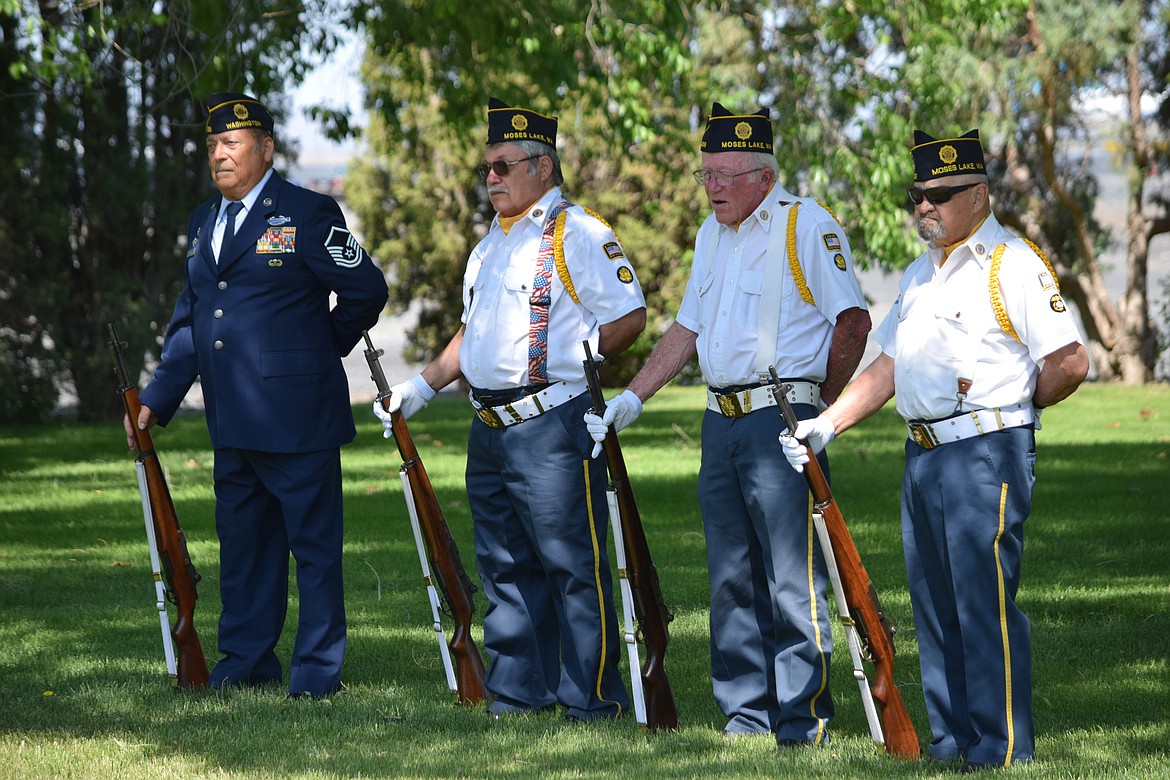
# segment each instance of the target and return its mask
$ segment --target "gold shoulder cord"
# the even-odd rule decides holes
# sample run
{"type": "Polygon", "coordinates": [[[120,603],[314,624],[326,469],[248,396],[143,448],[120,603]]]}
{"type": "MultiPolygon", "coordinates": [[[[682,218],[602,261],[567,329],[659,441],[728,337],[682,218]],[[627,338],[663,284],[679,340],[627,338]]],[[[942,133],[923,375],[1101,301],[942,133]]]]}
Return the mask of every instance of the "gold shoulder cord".
{"type": "MultiPolygon", "coordinates": [[[[564,255],[563,242],[564,229],[568,208],[558,215],[554,229],[554,260],[558,275],[571,299],[577,303],[581,303],[576,293],[564,255]]],[[[585,212],[599,221],[608,228],[612,229],[606,220],[598,213],[586,207],[582,207],[585,212]]]]}
{"type": "MultiPolygon", "coordinates": [[[[1002,330],[1020,343],[1021,340],[1008,316],[999,283],[999,271],[1003,255],[1006,249],[1006,243],[998,245],[993,253],[989,281],[989,291],[993,310],[1002,330]]],[[[1026,237],[1022,239],[1035,253],[1042,261],[1051,275],[1059,293],[1059,283],[1055,270],[1041,248],[1026,237]]]]}
{"type": "Polygon", "coordinates": [[[801,299],[808,304],[814,304],[814,298],[807,284],[797,257],[797,220],[800,201],[795,201],[790,209],[787,227],[787,250],[788,262],[797,287],[800,292],[801,299]]]}
{"type": "Polygon", "coordinates": [[[826,204],[818,199],[817,203],[828,212],[833,219],[841,226],[841,222],[833,210],[826,204]]]}
{"type": "MultiPolygon", "coordinates": [[[[790,211],[787,227],[787,242],[788,260],[795,282],[804,302],[815,305],[814,298],[807,284],[797,257],[796,244],[796,230],[798,210],[801,201],[795,201],[790,211]]],[[[817,203],[828,212],[835,222],[840,226],[840,221],[830,207],[818,200],[817,203]]]]}

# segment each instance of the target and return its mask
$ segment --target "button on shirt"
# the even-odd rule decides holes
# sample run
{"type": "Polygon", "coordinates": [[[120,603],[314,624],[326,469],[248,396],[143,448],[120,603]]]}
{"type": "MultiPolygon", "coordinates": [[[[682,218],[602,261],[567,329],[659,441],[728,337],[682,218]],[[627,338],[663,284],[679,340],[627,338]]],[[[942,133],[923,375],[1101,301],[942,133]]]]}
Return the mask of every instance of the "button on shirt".
{"type": "Polygon", "coordinates": [[[766,262],[782,263],[780,313],[775,355],[768,362],[776,366],[779,377],[822,381],[826,375],[829,348],[837,315],[848,308],[868,308],[855,274],[846,234],[828,211],[811,199],[798,199],[777,183],[757,208],[736,230],[709,216],[699,230],[691,273],[676,320],[698,335],[696,344],[699,363],[707,385],[722,387],[759,381],[755,369],[766,262]],[[798,201],[797,256],[815,305],[803,302],[788,261],[786,235],[791,203],[798,201]],[[778,255],[767,258],[772,231],[781,231],[778,255]],[[714,245],[712,256],[703,256],[705,247],[714,245]],[[712,230],[717,234],[714,243],[709,236],[712,230]]]}
{"type": "MultiPolygon", "coordinates": [[[[552,188],[505,235],[495,220],[489,233],[471,252],[464,278],[462,322],[466,325],[460,355],[461,371],[472,386],[485,389],[504,389],[528,385],[530,302],[540,245],[548,213],[564,199],[559,188],[552,188]]],[[[581,341],[588,339],[595,349],[600,327],[646,305],[643,293],[611,229],[576,205],[567,210],[563,241],[565,262],[580,304],[573,302],[557,272],[553,271],[548,331],[548,358],[547,381],[580,381],[583,377],[581,341]],[[618,271],[624,267],[630,270],[630,282],[622,282],[618,271]],[[622,254],[614,260],[607,254],[606,245],[622,254]]]]}
{"type": "Polygon", "coordinates": [[[940,268],[943,252],[933,245],[908,268],[900,284],[900,294],[874,336],[884,353],[894,358],[896,408],[906,420],[935,419],[950,416],[956,411],[958,377],[973,380],[961,410],[1002,407],[1031,400],[1042,359],[1057,349],[1081,340],[1073,316],[1066,311],[1050,272],[1040,258],[1022,241],[1013,237],[991,214],[971,237],[954,249],[940,268]],[[1008,242],[1000,263],[999,282],[1006,313],[1021,342],[1004,331],[994,311],[989,285],[993,253],[998,245],[1008,242]]]}

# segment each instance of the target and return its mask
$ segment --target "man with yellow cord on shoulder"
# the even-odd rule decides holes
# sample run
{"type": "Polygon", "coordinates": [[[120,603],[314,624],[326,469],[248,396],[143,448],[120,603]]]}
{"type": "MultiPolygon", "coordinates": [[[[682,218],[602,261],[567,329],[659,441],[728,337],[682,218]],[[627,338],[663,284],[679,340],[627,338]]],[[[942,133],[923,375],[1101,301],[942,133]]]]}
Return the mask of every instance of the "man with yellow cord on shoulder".
{"type": "Polygon", "coordinates": [[[1007,766],[1034,758],[1034,738],[1029,620],[1015,603],[1021,573],[1025,521],[1029,515],[1034,482],[1035,434],[1040,410],[1069,396],[1087,376],[1088,358],[1047,261],[1032,244],[1009,233],[991,212],[983,149],[975,129],[962,136],[938,139],[916,130],[912,152],[917,178],[909,193],[917,229],[929,248],[905,272],[897,299],[875,336],[883,351],[821,416],[799,423],[794,436],[780,437],[790,463],[799,471],[808,458],[796,439],[806,440],[814,452],[896,396],[897,411],[908,421],[901,512],[904,550],[918,641],[923,687],[932,733],[930,755],[939,761],[962,760],[962,771],[1007,766]]]}
{"type": "Polygon", "coordinates": [[[490,660],[485,685],[493,698],[488,711],[494,716],[564,706],[567,719],[583,721],[617,716],[628,710],[629,698],[617,668],[620,646],[606,544],[608,525],[604,461],[590,459],[594,442],[579,420],[592,405],[585,381],[583,340],[599,354],[612,357],[627,349],[646,325],[645,301],[631,265],[612,230],[595,215],[567,201],[560,188],[563,178],[555,146],[557,119],[492,98],[488,106],[488,143],[480,170],[497,215],[486,237],[473,249],[464,277],[462,326],[439,356],[419,374],[393,388],[388,412],[375,402],[374,410],[390,432],[390,414],[399,409],[406,418],[423,408],[438,390],[463,375],[470,385],[475,414],[469,436],[466,481],[474,527],[477,564],[488,604],[484,619],[484,645],[490,660]]]}

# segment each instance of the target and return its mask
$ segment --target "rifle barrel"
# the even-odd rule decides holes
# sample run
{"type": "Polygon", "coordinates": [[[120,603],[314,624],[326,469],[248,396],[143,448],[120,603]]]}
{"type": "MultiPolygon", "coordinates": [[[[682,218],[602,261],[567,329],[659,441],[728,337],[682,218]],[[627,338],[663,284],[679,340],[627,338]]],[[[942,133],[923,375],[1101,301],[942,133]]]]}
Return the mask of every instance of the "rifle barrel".
{"type": "MultiPolygon", "coordinates": [[[[470,630],[474,611],[473,595],[476,589],[462,564],[458,549],[405,420],[401,412],[392,413],[391,428],[402,463],[401,470],[406,473],[432,573],[455,624],[447,645],[456,665],[456,679],[460,704],[472,705],[488,697],[485,684],[486,668],[470,630]]],[[[388,411],[392,392],[378,359],[385,351],[375,348],[367,331],[362,333],[367,346],[364,353],[383,408],[388,411]]]]}
{"type": "MultiPolygon", "coordinates": [[[[610,475],[610,484],[616,495],[619,512],[618,520],[627,562],[627,579],[634,597],[635,614],[647,653],[640,674],[646,702],[647,728],[652,729],[677,729],[679,725],[677,709],[664,664],[669,637],[668,624],[673,618],[664,601],[637,504],[630,483],[617,433],[611,425],[604,439],[603,447],[610,475]]],[[[595,415],[603,415],[606,409],[599,374],[600,361],[594,360],[588,341],[584,341],[585,358],[584,367],[595,415]]]]}
{"type": "Polygon", "coordinates": [[[185,534],[179,522],[167,482],[149,430],[138,428],[136,424],[142,408],[135,384],[130,380],[120,342],[112,322],[107,324],[119,382],[118,392],[135,434],[138,453],[136,458],[142,466],[150,505],[155,543],[164,577],[166,595],[175,606],[178,615],[171,632],[177,654],[178,687],[198,689],[206,686],[209,676],[206,660],[194,622],[194,610],[198,598],[197,585],[201,578],[188,553],[185,534]]]}
{"type": "MultiPolygon", "coordinates": [[[[917,734],[893,677],[894,630],[880,605],[874,585],[867,572],[819,462],[806,441],[802,441],[810,459],[803,470],[816,507],[823,517],[844,592],[849,613],[866,645],[875,667],[872,695],[881,708],[881,719],[887,753],[905,758],[917,758],[921,752],[917,734]]],[[[781,383],[774,368],[770,368],[773,389],[782,423],[794,434],[799,419],[786,395],[790,387],[781,383]]]]}

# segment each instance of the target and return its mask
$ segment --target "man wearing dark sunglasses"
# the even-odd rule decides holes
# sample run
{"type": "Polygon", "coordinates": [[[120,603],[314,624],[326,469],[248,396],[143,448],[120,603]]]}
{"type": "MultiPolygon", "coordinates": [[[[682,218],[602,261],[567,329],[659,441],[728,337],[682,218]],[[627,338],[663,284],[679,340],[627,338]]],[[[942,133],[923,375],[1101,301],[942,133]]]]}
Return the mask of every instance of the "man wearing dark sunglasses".
{"type": "Polygon", "coordinates": [[[779,182],[769,110],[737,115],[715,102],[701,142],[701,168],[693,175],[704,187],[713,212],[699,229],[689,281],[677,316],[627,390],[609,404],[604,418],[585,417],[596,442],[603,440],[607,424],[622,429],[639,415],[642,404],[696,356],[708,387],[698,491],[706,541],[711,596],[710,625],[712,686],[729,735],[773,734],[780,748],[828,743],[833,706],[828,675],[832,648],[825,561],[812,531],[807,483],[789,468],[775,440],[783,429],[771,390],[770,367],[790,386],[789,400],[800,417],[815,417],[820,404],[834,401],[860,362],[871,323],[845,234],[833,214],[814,199],[793,196],[779,182]]]}
{"type": "Polygon", "coordinates": [[[617,667],[620,646],[608,559],[605,462],[590,458],[593,442],[580,420],[591,405],[583,369],[585,339],[596,353],[612,357],[624,351],[645,327],[645,302],[631,264],[610,227],[596,215],[568,202],[560,189],[563,178],[555,145],[557,119],[491,99],[488,111],[488,142],[480,172],[497,215],[486,237],[473,249],[464,278],[462,326],[440,355],[419,374],[393,388],[388,413],[376,402],[373,409],[390,432],[389,413],[399,410],[407,417],[424,407],[437,391],[462,375],[470,385],[475,414],[469,436],[466,484],[474,524],[477,563],[488,605],[484,618],[484,645],[490,660],[486,680],[492,717],[562,706],[569,720],[584,721],[620,715],[628,709],[629,698],[617,667]]]}
{"type": "Polygon", "coordinates": [[[1039,412],[1073,393],[1088,373],[1088,357],[1060,293],[1054,271],[1036,246],[1005,231],[991,211],[983,150],[976,130],[962,136],[938,139],[916,130],[912,152],[917,180],[909,192],[916,228],[929,247],[907,270],[893,308],[875,335],[883,351],[824,414],[799,424],[794,435],[780,438],[790,463],[799,471],[809,459],[799,438],[818,451],[836,436],[875,412],[893,397],[908,426],[902,494],[902,534],[922,671],[922,685],[932,732],[930,755],[940,761],[961,760],[964,771],[1007,766],[1034,758],[1034,739],[1029,620],[1014,602],[1020,582],[1024,523],[1030,513],[1039,412]]]}

